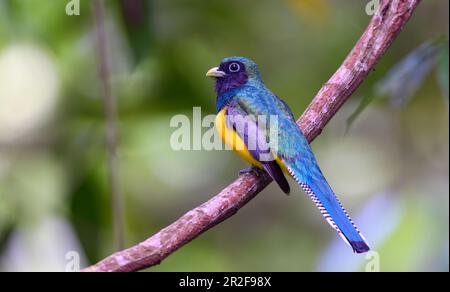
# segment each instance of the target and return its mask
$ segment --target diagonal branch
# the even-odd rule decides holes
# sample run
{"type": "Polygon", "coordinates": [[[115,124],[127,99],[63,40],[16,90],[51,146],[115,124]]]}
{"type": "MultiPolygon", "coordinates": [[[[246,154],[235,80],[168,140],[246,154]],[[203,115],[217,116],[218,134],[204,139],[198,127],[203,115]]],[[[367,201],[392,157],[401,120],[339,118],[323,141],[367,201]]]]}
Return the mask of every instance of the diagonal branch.
{"type": "MultiPolygon", "coordinates": [[[[371,20],[365,31],[343,63],[332,77],[321,89],[297,123],[310,142],[319,135],[328,122],[363,81],[394,40],[404,25],[409,19],[421,0],[380,0],[380,7],[371,20]]],[[[201,234],[234,214],[268,185],[271,181],[267,174],[261,172],[258,176],[254,174],[243,174],[218,194],[200,206],[193,209],[168,226],[141,243],[112,255],[98,263],[84,270],[88,272],[101,271],[125,272],[136,271],[158,264],[175,251],[201,234]]]]}

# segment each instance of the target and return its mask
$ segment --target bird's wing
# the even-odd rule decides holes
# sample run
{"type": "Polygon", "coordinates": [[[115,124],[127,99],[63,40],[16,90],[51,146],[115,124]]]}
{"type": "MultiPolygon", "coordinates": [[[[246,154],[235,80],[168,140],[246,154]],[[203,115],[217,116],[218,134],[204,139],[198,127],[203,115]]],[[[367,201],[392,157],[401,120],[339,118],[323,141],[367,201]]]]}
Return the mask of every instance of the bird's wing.
{"type": "Polygon", "coordinates": [[[279,164],[277,163],[268,143],[267,144],[266,130],[265,128],[266,122],[256,116],[248,114],[238,103],[238,99],[235,99],[228,104],[226,115],[226,123],[228,128],[232,128],[242,140],[253,158],[258,161],[272,178],[287,195],[291,191],[288,183],[279,164]]]}
{"type": "Polygon", "coordinates": [[[280,159],[289,173],[310,197],[326,220],[353,249],[356,253],[368,252],[369,248],[364,238],[356,227],[339,201],[323,175],[317,163],[313,153],[307,140],[296,123],[291,111],[287,104],[267,90],[258,94],[248,95],[243,98],[238,98],[238,102],[242,108],[246,108],[246,113],[250,115],[278,115],[278,132],[276,141],[277,145],[272,145],[269,141],[269,147],[277,150],[275,155],[280,159]]]}

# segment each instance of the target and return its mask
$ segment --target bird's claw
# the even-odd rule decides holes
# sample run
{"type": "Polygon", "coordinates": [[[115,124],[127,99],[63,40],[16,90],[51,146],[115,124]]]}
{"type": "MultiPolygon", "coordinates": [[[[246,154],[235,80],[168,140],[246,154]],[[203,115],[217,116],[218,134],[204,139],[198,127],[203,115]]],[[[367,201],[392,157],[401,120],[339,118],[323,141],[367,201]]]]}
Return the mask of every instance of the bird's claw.
{"type": "Polygon", "coordinates": [[[239,175],[241,175],[249,173],[256,174],[254,175],[259,176],[260,173],[258,168],[254,166],[250,166],[250,167],[245,168],[239,171],[239,175]]]}

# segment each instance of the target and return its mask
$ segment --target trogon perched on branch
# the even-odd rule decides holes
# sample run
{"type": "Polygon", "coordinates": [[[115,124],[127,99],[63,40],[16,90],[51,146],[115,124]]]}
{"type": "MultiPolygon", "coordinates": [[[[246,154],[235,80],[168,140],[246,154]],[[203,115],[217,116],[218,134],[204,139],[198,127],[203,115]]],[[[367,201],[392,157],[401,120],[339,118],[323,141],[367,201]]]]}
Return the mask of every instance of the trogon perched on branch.
{"type": "Polygon", "coordinates": [[[303,189],[310,197],[326,220],[353,249],[357,253],[363,253],[369,251],[369,246],[337,198],[323,175],[307,140],[296,123],[295,119],[288,105],[265,86],[255,62],[243,57],[230,57],[222,60],[220,66],[210,69],[206,75],[216,79],[215,88],[217,94],[216,107],[217,112],[216,127],[219,134],[227,145],[237,152],[244,159],[255,167],[265,170],[284,192],[289,194],[290,188],[285,175],[291,176],[303,189]],[[271,124],[274,116],[276,127],[271,124]]]}

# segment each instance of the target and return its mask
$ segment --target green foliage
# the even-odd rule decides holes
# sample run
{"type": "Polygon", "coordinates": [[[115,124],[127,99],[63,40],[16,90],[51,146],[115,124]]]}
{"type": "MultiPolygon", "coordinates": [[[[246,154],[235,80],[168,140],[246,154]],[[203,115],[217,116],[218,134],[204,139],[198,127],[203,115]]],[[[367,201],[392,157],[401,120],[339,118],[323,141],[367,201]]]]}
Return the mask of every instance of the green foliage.
{"type": "Polygon", "coordinates": [[[347,131],[362,112],[376,99],[388,99],[391,106],[395,108],[403,107],[409,103],[423,83],[427,76],[429,76],[434,67],[437,73],[437,79],[442,91],[442,95],[448,99],[448,40],[440,40],[431,42],[427,41],[414,50],[389,70],[383,78],[377,82],[372,93],[364,97],[357,108],[347,120],[347,131]]]}

